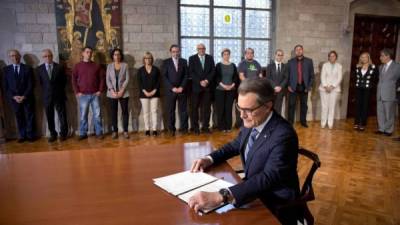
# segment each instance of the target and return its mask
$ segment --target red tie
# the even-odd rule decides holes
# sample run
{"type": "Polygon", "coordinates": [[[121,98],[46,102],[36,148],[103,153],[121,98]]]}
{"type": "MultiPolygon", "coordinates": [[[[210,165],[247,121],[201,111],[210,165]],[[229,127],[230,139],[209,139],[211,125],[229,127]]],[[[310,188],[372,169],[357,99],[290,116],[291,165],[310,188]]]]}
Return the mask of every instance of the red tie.
{"type": "Polygon", "coordinates": [[[298,84],[302,84],[302,78],[303,80],[302,73],[302,64],[300,60],[297,62],[297,68],[298,80],[298,84]]]}

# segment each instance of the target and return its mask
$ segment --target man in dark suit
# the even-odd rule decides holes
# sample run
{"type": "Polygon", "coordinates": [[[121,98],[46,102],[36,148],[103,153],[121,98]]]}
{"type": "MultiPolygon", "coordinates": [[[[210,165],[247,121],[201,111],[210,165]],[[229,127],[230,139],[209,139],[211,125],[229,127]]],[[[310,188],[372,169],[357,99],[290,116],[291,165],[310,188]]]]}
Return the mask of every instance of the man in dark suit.
{"type": "Polygon", "coordinates": [[[34,102],[33,93],[33,69],[25,64],[21,63],[21,56],[18,50],[13,49],[8,51],[8,55],[12,63],[11,65],[4,67],[4,79],[3,84],[6,97],[15,113],[18,128],[19,132],[19,137],[18,142],[21,143],[27,140],[31,142],[35,140],[34,127],[34,110],[33,106],[34,102]]]}
{"type": "Polygon", "coordinates": [[[201,122],[202,126],[201,130],[205,133],[210,133],[209,126],[210,117],[211,109],[211,93],[213,93],[211,89],[214,85],[212,83],[214,79],[215,65],[213,57],[205,53],[206,49],[204,44],[198,44],[197,47],[198,54],[192,55],[189,59],[189,74],[192,79],[192,89],[191,128],[195,134],[200,134],[199,125],[199,105],[201,112],[201,122]]]}
{"type": "Polygon", "coordinates": [[[166,90],[168,113],[169,113],[168,128],[171,135],[174,136],[176,131],[175,124],[175,115],[176,101],[178,101],[178,105],[180,124],[180,129],[181,133],[186,134],[188,131],[188,121],[187,102],[187,98],[186,93],[184,88],[186,87],[188,70],[187,65],[187,61],[180,57],[180,49],[178,45],[172,45],[170,48],[170,52],[171,58],[165,59],[163,63],[162,70],[162,74],[166,90]]]}
{"type": "Polygon", "coordinates": [[[284,54],[283,50],[279,49],[275,51],[275,61],[269,64],[266,69],[266,77],[270,82],[274,89],[276,97],[275,100],[274,107],[275,111],[279,113],[280,115],[282,112],[282,104],[288,79],[287,69],[287,65],[282,62],[284,54]]]}
{"type": "Polygon", "coordinates": [[[243,182],[235,185],[226,189],[222,189],[218,192],[198,192],[189,200],[189,206],[196,211],[203,209],[212,208],[223,203],[232,203],[237,207],[249,202],[258,198],[274,213],[283,224],[297,224],[297,214],[296,209],[290,208],[283,211],[276,209],[281,205],[296,198],[299,194],[299,184],[297,172],[298,142],[297,134],[291,125],[277,113],[273,110],[274,90],[266,78],[251,78],[243,81],[239,87],[238,92],[239,94],[237,107],[243,120],[243,125],[237,138],[222,147],[218,150],[203,158],[195,160],[191,168],[192,172],[202,171],[213,164],[217,164],[240,154],[244,167],[245,177],[243,182]]]}
{"type": "Polygon", "coordinates": [[[48,122],[48,127],[50,132],[50,136],[48,140],[49,143],[56,141],[58,135],[55,129],[54,113],[54,109],[56,109],[60,123],[60,140],[63,141],[66,139],[68,132],[65,103],[66,99],[65,87],[67,80],[64,69],[62,66],[57,63],[53,62],[53,55],[51,49],[46,49],[42,51],[42,56],[44,63],[38,67],[38,72],[43,95],[43,100],[45,108],[46,115],[48,122]]]}
{"type": "Polygon", "coordinates": [[[295,53],[295,57],[289,60],[288,65],[288,89],[289,93],[288,114],[288,118],[289,122],[293,124],[294,122],[295,111],[297,98],[298,96],[300,99],[300,122],[303,127],[308,127],[306,119],[308,107],[307,105],[308,97],[308,92],[311,91],[314,79],[314,71],[313,62],[311,58],[304,57],[303,52],[303,45],[296,45],[294,49],[295,53]]]}

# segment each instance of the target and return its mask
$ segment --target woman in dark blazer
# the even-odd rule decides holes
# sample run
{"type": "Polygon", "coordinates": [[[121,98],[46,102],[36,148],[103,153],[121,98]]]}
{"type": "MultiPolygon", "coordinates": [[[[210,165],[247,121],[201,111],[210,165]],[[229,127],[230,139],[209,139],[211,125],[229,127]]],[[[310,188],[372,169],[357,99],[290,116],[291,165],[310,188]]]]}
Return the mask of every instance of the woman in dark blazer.
{"type": "Polygon", "coordinates": [[[128,66],[123,60],[123,55],[122,50],[118,49],[114,49],[111,53],[111,58],[113,59],[113,63],[109,64],[108,63],[106,75],[107,93],[111,107],[112,131],[112,138],[115,139],[118,137],[118,102],[120,103],[122,112],[124,137],[127,139],[129,138],[128,132],[129,114],[128,107],[129,97],[129,93],[126,89],[128,85],[129,81],[129,71],[128,66]]]}
{"type": "Polygon", "coordinates": [[[139,88],[140,92],[139,95],[142,107],[146,133],[145,131],[146,136],[150,136],[150,128],[153,132],[153,136],[157,136],[158,120],[158,113],[160,93],[160,71],[157,67],[153,66],[154,58],[150,52],[145,52],[143,59],[143,65],[138,71],[139,88]]]}
{"type": "Polygon", "coordinates": [[[219,130],[225,132],[229,132],[232,127],[232,108],[235,97],[238,82],[239,78],[237,69],[234,63],[230,62],[230,50],[226,48],[221,51],[222,61],[216,65],[215,82],[216,86],[215,97],[219,130]]]}
{"type": "Polygon", "coordinates": [[[365,52],[360,55],[358,64],[357,65],[355,74],[356,76],[356,109],[354,125],[354,130],[364,131],[367,122],[369,105],[371,88],[372,86],[372,82],[378,75],[378,71],[377,67],[373,64],[369,53],[365,52]]]}

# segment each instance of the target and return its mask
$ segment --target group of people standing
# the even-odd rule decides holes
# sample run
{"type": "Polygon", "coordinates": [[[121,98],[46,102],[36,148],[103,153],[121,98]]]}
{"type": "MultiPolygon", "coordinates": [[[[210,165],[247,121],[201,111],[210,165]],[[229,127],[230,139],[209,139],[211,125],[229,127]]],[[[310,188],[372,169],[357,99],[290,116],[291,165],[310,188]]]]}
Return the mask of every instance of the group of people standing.
{"type": "MultiPolygon", "coordinates": [[[[265,77],[271,84],[275,93],[274,110],[281,115],[284,96],[288,97],[288,121],[293,125],[295,116],[296,102],[300,99],[300,124],[304,127],[308,127],[306,118],[308,95],[314,84],[314,67],[312,59],[303,56],[303,45],[296,45],[294,49],[295,57],[289,60],[287,64],[283,63],[284,52],[279,49],[275,51],[274,60],[268,65],[264,75],[260,64],[254,58],[254,50],[250,48],[245,49],[245,58],[237,66],[229,60],[231,51],[226,48],[221,51],[222,61],[215,64],[213,56],[206,54],[205,44],[197,44],[197,53],[189,57],[188,61],[180,57],[180,46],[172,45],[169,50],[171,57],[164,60],[161,70],[154,65],[154,56],[149,52],[145,53],[142,60],[143,66],[138,69],[137,78],[139,86],[139,94],[144,120],[145,134],[157,136],[159,127],[159,105],[161,93],[160,86],[164,84],[168,118],[168,131],[173,137],[176,133],[175,114],[177,103],[180,125],[179,130],[183,135],[189,132],[188,120],[190,111],[191,132],[195,134],[210,132],[211,105],[217,119],[217,129],[228,133],[232,127],[232,110],[237,94],[237,89],[243,80],[258,77],[265,77]]],[[[100,96],[105,90],[111,110],[112,138],[118,138],[118,102],[122,111],[123,138],[129,138],[128,128],[129,114],[128,108],[129,96],[127,88],[130,81],[129,66],[125,61],[122,49],[113,49],[110,54],[113,63],[108,64],[106,71],[92,60],[93,48],[83,47],[81,54],[81,61],[74,66],[72,73],[72,86],[79,103],[80,117],[79,140],[87,139],[89,107],[92,111],[96,137],[103,140],[103,128],[101,115],[100,96]]],[[[400,75],[400,66],[391,59],[392,53],[385,49],[380,52],[382,65],[379,70],[372,62],[368,53],[361,54],[356,70],[356,113],[354,129],[365,130],[372,79],[380,74],[377,97],[378,103],[378,133],[389,135],[393,134],[396,96],[396,83],[400,75]]],[[[19,134],[18,142],[34,141],[35,137],[33,126],[34,122],[33,103],[33,69],[21,62],[21,54],[14,49],[8,52],[12,65],[4,67],[4,91],[16,115],[19,134]]],[[[50,135],[48,142],[55,142],[59,136],[61,142],[67,138],[68,130],[65,102],[66,98],[65,90],[67,79],[63,66],[53,61],[53,54],[49,48],[42,51],[43,64],[37,68],[41,86],[50,135]],[[55,130],[54,111],[57,111],[60,122],[60,133],[55,130]]],[[[319,88],[321,99],[321,127],[333,127],[336,103],[340,95],[343,76],[342,67],[337,61],[338,53],[332,50],[328,55],[328,61],[322,65],[321,82],[319,88]]],[[[240,111],[236,103],[236,120],[240,125],[240,111]]],[[[258,109],[244,109],[250,112],[258,109]]]]}
{"type": "MultiPolygon", "coordinates": [[[[379,79],[376,87],[377,115],[378,129],[375,133],[387,136],[391,136],[394,131],[396,108],[396,101],[400,106],[400,64],[393,61],[393,52],[387,48],[380,51],[380,57],[381,65],[378,67],[374,65],[368,52],[365,52],[360,55],[355,74],[356,76],[356,112],[354,124],[354,129],[361,131],[364,131],[366,126],[369,109],[370,96],[375,93],[371,93],[373,89],[374,80],[379,79]]],[[[395,138],[395,140],[400,141],[400,138],[395,138]]]]}

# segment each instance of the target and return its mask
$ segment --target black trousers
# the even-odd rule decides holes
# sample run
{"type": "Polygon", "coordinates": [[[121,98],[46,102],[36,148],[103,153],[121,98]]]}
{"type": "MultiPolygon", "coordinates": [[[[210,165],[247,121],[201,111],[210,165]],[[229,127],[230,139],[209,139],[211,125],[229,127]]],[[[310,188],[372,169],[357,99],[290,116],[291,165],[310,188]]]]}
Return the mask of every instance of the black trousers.
{"type": "Polygon", "coordinates": [[[180,122],[180,130],[185,131],[183,130],[188,130],[188,122],[187,101],[187,95],[184,93],[179,93],[179,94],[169,91],[167,94],[167,104],[169,116],[168,125],[168,129],[171,131],[176,131],[175,122],[176,120],[175,115],[176,103],[178,100],[178,110],[180,122]]]}
{"type": "Polygon", "coordinates": [[[47,119],[48,125],[49,130],[52,137],[57,137],[57,133],[55,129],[55,120],[54,115],[55,109],[57,112],[60,124],[60,136],[65,137],[68,135],[68,130],[67,119],[65,101],[50,101],[48,105],[45,106],[45,110],[47,119]]]}
{"type": "Polygon", "coordinates": [[[215,92],[215,99],[218,122],[218,128],[221,130],[230,130],[232,127],[232,108],[236,92],[232,90],[231,91],[219,90],[217,89],[215,92]]]}
{"type": "Polygon", "coordinates": [[[117,98],[119,99],[109,98],[109,100],[111,108],[112,131],[114,132],[118,132],[118,102],[120,103],[122,112],[123,126],[123,130],[124,132],[128,132],[129,114],[128,107],[129,97],[125,97],[127,98],[117,98]]]}
{"type": "Polygon", "coordinates": [[[209,129],[209,125],[211,109],[210,97],[211,97],[210,91],[211,90],[208,89],[204,90],[200,91],[202,92],[192,92],[192,98],[191,107],[192,105],[191,114],[191,127],[194,131],[199,130],[199,109],[201,113],[201,119],[202,129],[209,129]]]}
{"type": "Polygon", "coordinates": [[[355,111],[356,111],[355,115],[355,119],[354,123],[357,125],[366,126],[367,122],[369,106],[370,92],[370,90],[369,89],[365,89],[357,88],[356,91],[356,107],[355,111]]]}
{"type": "Polygon", "coordinates": [[[28,138],[30,139],[35,138],[34,127],[34,111],[33,100],[31,99],[27,99],[22,102],[23,103],[17,103],[13,98],[12,101],[12,107],[15,114],[20,138],[24,138],[22,139],[28,138]]]}
{"type": "Polygon", "coordinates": [[[294,92],[289,92],[288,114],[288,120],[292,125],[294,122],[295,112],[297,99],[299,96],[300,100],[300,121],[302,124],[306,124],[307,123],[306,119],[308,107],[307,103],[308,97],[308,92],[306,92],[303,90],[297,90],[294,92]]]}
{"type": "Polygon", "coordinates": [[[279,93],[275,95],[275,99],[274,106],[275,111],[282,115],[284,115],[284,113],[282,113],[282,106],[283,100],[285,93],[284,95],[283,91],[282,89],[280,93],[279,91],[279,93]]]}

